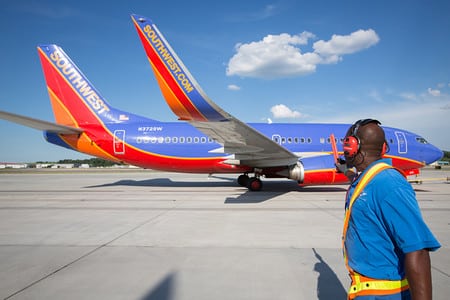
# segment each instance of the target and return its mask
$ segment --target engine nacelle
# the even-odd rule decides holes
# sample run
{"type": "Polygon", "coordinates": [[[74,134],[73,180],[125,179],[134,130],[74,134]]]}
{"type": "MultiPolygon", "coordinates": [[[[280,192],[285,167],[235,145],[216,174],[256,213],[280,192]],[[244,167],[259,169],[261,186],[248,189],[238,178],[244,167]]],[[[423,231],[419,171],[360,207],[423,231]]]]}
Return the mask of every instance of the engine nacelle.
{"type": "Polygon", "coordinates": [[[292,179],[297,181],[300,183],[302,183],[304,181],[305,171],[302,163],[301,162],[297,162],[297,164],[289,166],[288,174],[287,178],[292,179]]]}

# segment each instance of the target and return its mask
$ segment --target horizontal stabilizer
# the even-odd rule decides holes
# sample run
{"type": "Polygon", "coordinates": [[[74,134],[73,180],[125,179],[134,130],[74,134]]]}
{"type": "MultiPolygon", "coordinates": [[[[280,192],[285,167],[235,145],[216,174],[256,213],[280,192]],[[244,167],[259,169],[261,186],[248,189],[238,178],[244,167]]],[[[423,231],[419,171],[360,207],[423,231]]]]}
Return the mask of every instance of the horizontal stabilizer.
{"type": "Polygon", "coordinates": [[[61,134],[78,134],[83,132],[82,129],[58,124],[46,121],[36,119],[28,117],[6,112],[0,110],[0,119],[6,120],[36,129],[54,133],[61,134]]]}

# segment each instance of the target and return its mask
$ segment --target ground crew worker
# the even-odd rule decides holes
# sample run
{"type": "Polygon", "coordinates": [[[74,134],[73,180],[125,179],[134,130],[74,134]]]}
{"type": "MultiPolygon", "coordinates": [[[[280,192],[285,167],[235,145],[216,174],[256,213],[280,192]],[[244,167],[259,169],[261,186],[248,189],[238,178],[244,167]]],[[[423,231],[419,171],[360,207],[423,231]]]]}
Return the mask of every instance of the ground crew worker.
{"type": "MultiPolygon", "coordinates": [[[[392,300],[397,299],[432,300],[431,266],[429,252],[439,249],[440,245],[425,223],[421,215],[414,191],[401,172],[391,167],[391,160],[382,158],[387,147],[384,132],[378,120],[366,119],[358,121],[349,128],[344,141],[344,154],[346,161],[345,168],[354,170],[356,174],[353,178],[346,197],[346,216],[344,221],[343,238],[344,257],[352,282],[348,294],[348,299],[375,299],[392,300]]],[[[342,171],[342,165],[337,168],[342,171]]]]}

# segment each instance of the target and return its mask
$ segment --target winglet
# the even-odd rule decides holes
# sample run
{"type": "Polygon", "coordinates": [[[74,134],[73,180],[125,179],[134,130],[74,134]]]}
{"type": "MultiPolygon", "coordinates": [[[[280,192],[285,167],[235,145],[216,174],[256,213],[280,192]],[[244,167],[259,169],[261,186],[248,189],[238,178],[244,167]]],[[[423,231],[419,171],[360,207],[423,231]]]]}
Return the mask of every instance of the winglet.
{"type": "Polygon", "coordinates": [[[219,107],[212,101],[208,97],[203,91],[190,73],[160,32],[156,26],[150,19],[136,15],[131,15],[132,19],[142,43],[164,97],[166,101],[174,113],[178,116],[180,120],[195,121],[223,121],[232,117],[219,107]]]}

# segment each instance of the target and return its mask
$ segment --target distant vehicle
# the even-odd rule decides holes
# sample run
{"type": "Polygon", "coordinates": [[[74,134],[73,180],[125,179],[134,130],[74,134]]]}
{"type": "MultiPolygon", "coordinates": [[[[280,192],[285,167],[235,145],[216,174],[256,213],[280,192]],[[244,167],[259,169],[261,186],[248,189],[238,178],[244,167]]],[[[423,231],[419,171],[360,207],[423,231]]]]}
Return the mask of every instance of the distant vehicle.
{"type": "MultiPolygon", "coordinates": [[[[193,173],[239,173],[238,183],[255,191],[262,189],[261,177],[293,179],[302,185],[319,185],[345,183],[348,179],[342,174],[336,172],[332,144],[337,142],[340,146],[350,124],[276,124],[256,123],[246,124],[222,109],[207,96],[152,21],[144,17],[132,15],[132,19],[165,99],[172,110],[183,122],[162,122],[114,108],[106,101],[58,45],[40,45],[38,50],[56,123],[44,121],[0,111],[0,118],[43,130],[48,142],[104,159],[157,170],[193,173]],[[337,138],[330,139],[333,133],[337,138]]],[[[385,156],[392,159],[393,165],[408,174],[417,174],[420,168],[441,158],[444,153],[420,136],[402,129],[384,127],[390,151],[385,156]]]]}

